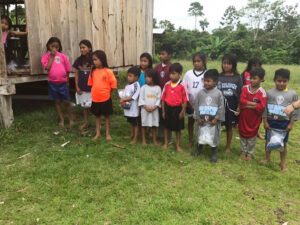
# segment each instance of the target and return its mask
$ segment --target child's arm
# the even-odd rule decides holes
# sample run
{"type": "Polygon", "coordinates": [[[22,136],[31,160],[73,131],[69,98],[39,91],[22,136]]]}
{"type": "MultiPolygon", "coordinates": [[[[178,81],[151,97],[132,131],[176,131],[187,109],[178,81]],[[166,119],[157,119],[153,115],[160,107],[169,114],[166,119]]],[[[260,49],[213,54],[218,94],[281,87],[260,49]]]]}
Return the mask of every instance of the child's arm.
{"type": "Polygon", "coordinates": [[[179,115],[179,118],[180,120],[184,118],[184,114],[187,106],[187,102],[184,102],[182,106],[182,109],[179,115]]]}
{"type": "Polygon", "coordinates": [[[77,69],[75,69],[75,81],[76,91],[80,96],[82,93],[82,92],[79,87],[78,80],[79,82],[79,70],[77,69]]]}
{"type": "Polygon", "coordinates": [[[162,118],[165,119],[165,101],[163,100],[161,101],[162,107],[162,118]]]}
{"type": "Polygon", "coordinates": [[[288,132],[292,130],[294,125],[295,120],[294,122],[294,120],[290,120],[290,122],[286,128],[287,133],[288,132]]]}
{"type": "Polygon", "coordinates": [[[47,65],[45,69],[47,69],[45,70],[49,72],[52,66],[54,58],[56,54],[56,50],[52,50],[54,51],[51,51],[50,58],[47,65]]]}
{"type": "Polygon", "coordinates": [[[265,130],[270,130],[270,126],[267,120],[267,118],[263,118],[263,121],[265,130]]]}
{"type": "Polygon", "coordinates": [[[28,34],[28,33],[27,29],[24,33],[24,31],[10,31],[8,32],[16,36],[23,36],[28,34]]]}

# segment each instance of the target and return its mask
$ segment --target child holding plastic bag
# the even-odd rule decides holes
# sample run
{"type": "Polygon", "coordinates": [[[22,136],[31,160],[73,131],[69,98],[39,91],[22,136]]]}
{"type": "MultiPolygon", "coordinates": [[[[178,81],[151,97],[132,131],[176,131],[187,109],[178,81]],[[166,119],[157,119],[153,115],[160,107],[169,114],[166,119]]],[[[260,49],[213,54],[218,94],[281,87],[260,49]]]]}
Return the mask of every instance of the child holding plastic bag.
{"type": "Polygon", "coordinates": [[[221,129],[221,122],[225,120],[224,99],[222,92],[219,89],[215,88],[217,84],[219,75],[218,71],[216,69],[212,69],[207,71],[204,75],[204,89],[201,90],[196,97],[194,104],[194,118],[197,122],[197,146],[196,151],[191,155],[196,156],[201,154],[203,147],[203,145],[207,144],[211,146],[212,148],[211,162],[217,162],[217,147],[220,141],[221,129]]]}
{"type": "Polygon", "coordinates": [[[263,114],[264,126],[266,130],[266,158],[260,162],[264,163],[268,163],[270,161],[271,151],[272,149],[279,148],[281,160],[280,165],[283,172],[288,172],[288,168],[286,166],[287,144],[289,133],[292,129],[295,121],[298,119],[298,110],[294,111],[289,117],[283,110],[290,104],[297,101],[298,97],[295,91],[286,88],[290,78],[290,71],[286,69],[280,69],[275,72],[274,80],[276,88],[272,89],[267,92],[267,106],[263,114]]]}

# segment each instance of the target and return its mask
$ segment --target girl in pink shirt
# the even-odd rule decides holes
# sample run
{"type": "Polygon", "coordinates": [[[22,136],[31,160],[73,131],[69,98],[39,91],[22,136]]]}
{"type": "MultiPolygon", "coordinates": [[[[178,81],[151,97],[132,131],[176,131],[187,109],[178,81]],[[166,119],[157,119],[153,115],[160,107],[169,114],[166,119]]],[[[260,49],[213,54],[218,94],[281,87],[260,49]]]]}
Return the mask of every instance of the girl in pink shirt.
{"type": "Polygon", "coordinates": [[[42,60],[41,61],[44,68],[48,73],[49,95],[49,99],[54,101],[56,110],[59,116],[60,120],[59,125],[64,127],[64,117],[61,108],[61,104],[64,103],[68,116],[70,126],[73,126],[74,124],[70,102],[69,90],[68,85],[69,78],[68,76],[72,69],[67,57],[67,56],[61,53],[62,49],[61,43],[59,39],[55,37],[51,37],[47,42],[46,47],[48,52],[42,56],[42,60]]]}

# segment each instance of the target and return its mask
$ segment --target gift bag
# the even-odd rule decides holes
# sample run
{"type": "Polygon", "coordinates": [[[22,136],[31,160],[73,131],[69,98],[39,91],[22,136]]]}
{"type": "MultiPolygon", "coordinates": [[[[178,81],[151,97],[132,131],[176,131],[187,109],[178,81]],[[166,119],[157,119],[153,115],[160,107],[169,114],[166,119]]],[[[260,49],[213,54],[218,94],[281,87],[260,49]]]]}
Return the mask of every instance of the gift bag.
{"type": "MultiPolygon", "coordinates": [[[[125,89],[118,89],[118,93],[120,98],[122,98],[120,99],[124,98],[129,96],[126,96],[125,89]]],[[[121,106],[123,105],[120,106],[124,109],[130,109],[131,105],[131,102],[126,102],[125,106],[121,106]]]]}
{"type": "Polygon", "coordinates": [[[286,130],[278,129],[274,129],[274,128],[270,130],[268,136],[267,150],[273,150],[279,148],[283,148],[284,144],[284,139],[287,133],[286,130]]]}
{"type": "Polygon", "coordinates": [[[213,126],[207,123],[206,122],[203,126],[199,126],[198,135],[198,144],[205,145],[210,145],[212,147],[216,147],[217,144],[213,141],[215,140],[216,127],[214,124],[213,126]]]}

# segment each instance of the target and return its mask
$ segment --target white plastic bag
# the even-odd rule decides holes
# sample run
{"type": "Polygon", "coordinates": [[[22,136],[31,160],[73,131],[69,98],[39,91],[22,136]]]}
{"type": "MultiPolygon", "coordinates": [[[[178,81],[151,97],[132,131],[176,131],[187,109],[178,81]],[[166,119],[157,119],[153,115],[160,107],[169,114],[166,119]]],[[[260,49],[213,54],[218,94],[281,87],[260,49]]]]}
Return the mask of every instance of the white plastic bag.
{"type": "Polygon", "coordinates": [[[203,126],[199,126],[198,137],[198,143],[202,145],[210,145],[212,147],[216,147],[216,143],[214,143],[216,127],[215,125],[213,126],[207,123],[206,122],[203,126]]]}
{"type": "Polygon", "coordinates": [[[285,130],[279,129],[271,129],[272,130],[268,131],[269,133],[268,142],[267,147],[266,147],[269,151],[274,149],[281,148],[284,146],[284,139],[287,133],[285,130]]]}
{"type": "MultiPolygon", "coordinates": [[[[129,96],[126,96],[125,91],[125,89],[118,89],[118,93],[120,98],[122,98],[120,99],[124,98],[129,96]]],[[[125,106],[121,106],[123,105],[120,106],[124,109],[130,109],[131,105],[131,102],[127,102],[126,101],[125,106]]]]}

